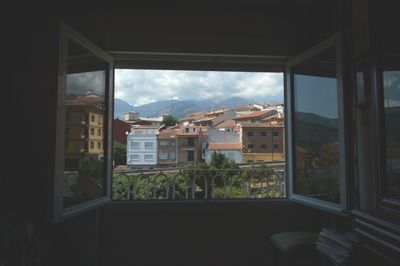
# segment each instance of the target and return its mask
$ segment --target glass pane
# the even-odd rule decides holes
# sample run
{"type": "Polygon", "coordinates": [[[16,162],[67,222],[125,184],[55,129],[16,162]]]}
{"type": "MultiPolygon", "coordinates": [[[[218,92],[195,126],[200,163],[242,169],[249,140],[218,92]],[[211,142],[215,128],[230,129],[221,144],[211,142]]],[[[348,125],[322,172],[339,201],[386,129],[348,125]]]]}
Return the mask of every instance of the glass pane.
{"type": "Polygon", "coordinates": [[[384,99],[385,130],[385,142],[386,164],[386,196],[393,198],[400,199],[400,122],[400,67],[390,69],[386,69],[383,73],[384,99]]]}
{"type": "Polygon", "coordinates": [[[386,176],[384,184],[385,192],[384,196],[395,199],[400,200],[400,111],[400,39],[398,36],[398,28],[392,25],[399,25],[400,21],[398,14],[398,10],[393,3],[388,3],[388,1],[383,1],[379,3],[379,31],[381,38],[381,46],[383,57],[382,59],[384,108],[385,129],[384,133],[385,141],[386,169],[386,176]]]}
{"type": "Polygon", "coordinates": [[[295,159],[294,186],[294,193],[312,197],[336,203],[340,203],[339,169],[339,148],[338,125],[338,104],[337,89],[336,66],[336,55],[335,48],[333,47],[310,58],[293,68],[294,104],[295,115],[294,128],[295,159]]]}
{"type": "Polygon", "coordinates": [[[65,150],[64,154],[65,158],[64,171],[64,190],[63,207],[66,208],[105,195],[105,164],[104,155],[105,139],[104,132],[106,132],[105,123],[106,119],[105,115],[106,103],[105,99],[106,85],[106,79],[108,64],[104,61],[90,52],[73,40],[68,40],[68,55],[66,85],[65,115],[65,150]]]}

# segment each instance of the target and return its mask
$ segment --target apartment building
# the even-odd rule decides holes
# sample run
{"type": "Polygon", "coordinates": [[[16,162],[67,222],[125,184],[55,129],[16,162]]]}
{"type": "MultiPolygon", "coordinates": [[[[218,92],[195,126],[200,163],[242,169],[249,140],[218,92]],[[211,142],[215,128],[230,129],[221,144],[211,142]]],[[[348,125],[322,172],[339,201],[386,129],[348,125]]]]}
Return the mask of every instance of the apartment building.
{"type": "Polygon", "coordinates": [[[159,134],[160,126],[132,126],[131,133],[127,135],[127,164],[129,168],[149,168],[154,167],[157,163],[157,135],[159,134]]]}
{"type": "Polygon", "coordinates": [[[157,143],[158,147],[158,164],[160,167],[171,166],[176,166],[178,162],[178,156],[177,133],[178,129],[176,128],[169,128],[162,130],[158,135],[158,139],[157,143]]]}
{"type": "Polygon", "coordinates": [[[103,120],[103,106],[100,104],[104,97],[93,95],[89,97],[86,95],[75,95],[67,98],[66,105],[66,112],[65,121],[66,125],[65,130],[65,167],[72,170],[79,168],[83,161],[92,159],[101,160],[104,156],[103,143],[104,143],[103,120]]]}
{"type": "Polygon", "coordinates": [[[242,150],[241,137],[240,133],[225,131],[220,130],[215,128],[209,128],[208,133],[208,143],[205,152],[205,161],[210,162],[214,152],[220,153],[224,155],[228,158],[236,163],[242,163],[243,161],[242,150]]]}
{"type": "Polygon", "coordinates": [[[197,163],[202,161],[202,132],[201,127],[197,126],[193,126],[187,125],[189,126],[181,126],[177,131],[178,156],[178,164],[190,164],[197,163]]]}
{"type": "Polygon", "coordinates": [[[284,148],[284,125],[272,125],[264,123],[241,123],[241,131],[243,158],[243,162],[257,162],[276,161],[280,161],[285,159],[284,148]]]}

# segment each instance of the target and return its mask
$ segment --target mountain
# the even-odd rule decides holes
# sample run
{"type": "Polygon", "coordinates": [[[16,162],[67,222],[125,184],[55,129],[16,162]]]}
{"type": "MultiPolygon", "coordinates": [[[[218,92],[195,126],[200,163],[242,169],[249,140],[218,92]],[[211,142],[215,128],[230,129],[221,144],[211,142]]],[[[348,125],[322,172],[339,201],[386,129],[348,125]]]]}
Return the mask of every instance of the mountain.
{"type": "Polygon", "coordinates": [[[134,107],[129,104],[121,99],[115,98],[114,103],[114,118],[120,117],[118,118],[123,119],[126,112],[133,111],[134,109],[134,107]]]}
{"type": "Polygon", "coordinates": [[[130,105],[124,101],[120,99],[115,99],[114,106],[114,117],[118,117],[123,118],[124,113],[130,111],[134,111],[138,112],[140,117],[155,117],[165,113],[172,115],[179,118],[193,112],[204,111],[209,111],[213,108],[219,109],[223,108],[227,109],[249,103],[249,101],[243,98],[237,97],[233,97],[220,101],[216,101],[212,99],[201,100],[197,101],[193,100],[167,100],[155,102],[139,106],[134,107],[130,105]]]}

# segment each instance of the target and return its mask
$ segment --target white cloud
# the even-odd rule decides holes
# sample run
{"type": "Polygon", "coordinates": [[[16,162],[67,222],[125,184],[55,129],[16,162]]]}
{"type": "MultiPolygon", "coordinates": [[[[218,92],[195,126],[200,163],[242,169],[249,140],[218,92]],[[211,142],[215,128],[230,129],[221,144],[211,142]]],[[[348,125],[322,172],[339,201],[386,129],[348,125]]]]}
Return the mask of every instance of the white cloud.
{"type": "Polygon", "coordinates": [[[192,99],[198,100],[211,98],[220,100],[235,96],[252,99],[257,98],[269,99],[270,98],[283,100],[283,77],[282,73],[261,73],[239,72],[196,71],[151,70],[125,70],[117,69],[115,79],[115,97],[122,99],[133,105],[140,105],[160,100],[175,99],[179,99],[183,100],[192,99]]]}

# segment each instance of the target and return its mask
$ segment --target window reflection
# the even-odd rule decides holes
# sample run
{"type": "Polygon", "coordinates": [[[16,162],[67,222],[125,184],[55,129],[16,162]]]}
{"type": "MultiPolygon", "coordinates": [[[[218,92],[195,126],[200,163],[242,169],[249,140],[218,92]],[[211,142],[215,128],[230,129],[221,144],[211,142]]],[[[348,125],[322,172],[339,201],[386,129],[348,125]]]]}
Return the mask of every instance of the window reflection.
{"type": "Polygon", "coordinates": [[[304,195],[336,203],[340,203],[339,173],[339,148],[338,125],[338,106],[336,68],[336,57],[335,48],[333,47],[301,63],[293,68],[294,107],[295,111],[294,132],[295,154],[294,193],[304,195]]]}
{"type": "Polygon", "coordinates": [[[68,41],[68,59],[66,83],[66,92],[65,141],[64,188],[64,197],[63,206],[64,208],[105,195],[104,154],[104,134],[95,134],[95,132],[106,132],[102,122],[105,121],[105,102],[106,80],[107,64],[97,57],[72,40],[68,41]]]}
{"type": "Polygon", "coordinates": [[[394,198],[400,199],[400,122],[400,68],[397,70],[389,70],[383,71],[384,104],[385,126],[385,142],[386,162],[386,183],[387,187],[386,196],[394,198]]]}

